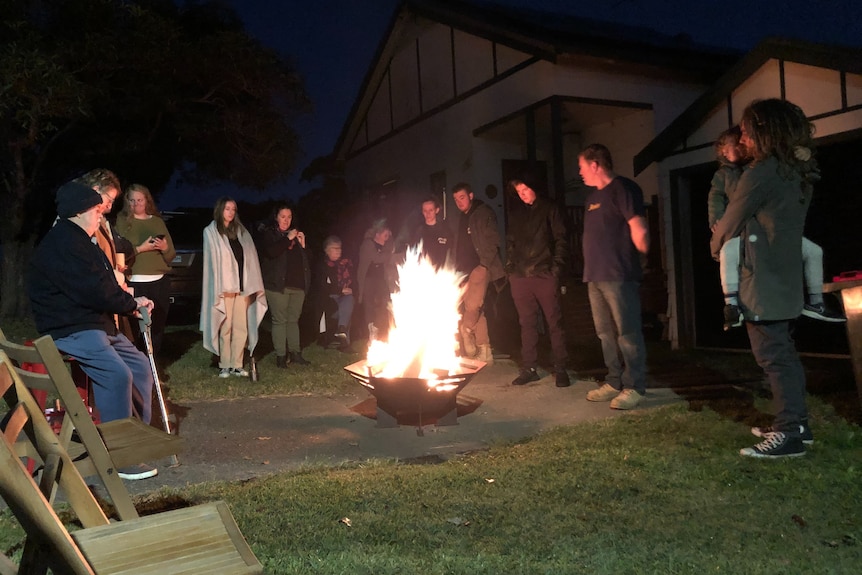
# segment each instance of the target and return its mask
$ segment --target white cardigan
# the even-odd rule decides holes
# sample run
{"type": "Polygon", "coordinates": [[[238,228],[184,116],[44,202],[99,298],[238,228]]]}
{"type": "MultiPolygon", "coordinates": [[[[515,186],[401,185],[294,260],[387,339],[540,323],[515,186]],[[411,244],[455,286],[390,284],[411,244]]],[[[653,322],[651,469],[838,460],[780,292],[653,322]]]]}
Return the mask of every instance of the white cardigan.
{"type": "MultiPolygon", "coordinates": [[[[215,354],[219,354],[219,330],[226,317],[224,293],[240,293],[238,264],[234,256],[227,237],[218,232],[215,220],[203,230],[203,279],[200,321],[204,348],[215,354]]],[[[248,351],[253,352],[258,340],[258,327],[267,311],[267,305],[257,251],[248,229],[242,228],[238,237],[244,252],[244,283],[241,295],[252,297],[247,315],[248,327],[248,351]]]]}

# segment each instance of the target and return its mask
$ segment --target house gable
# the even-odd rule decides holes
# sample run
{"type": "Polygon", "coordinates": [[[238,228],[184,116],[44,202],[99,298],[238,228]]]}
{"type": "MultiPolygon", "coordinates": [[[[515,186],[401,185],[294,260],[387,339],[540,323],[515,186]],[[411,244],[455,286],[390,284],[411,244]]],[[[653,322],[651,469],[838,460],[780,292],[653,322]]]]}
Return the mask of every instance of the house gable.
{"type": "Polygon", "coordinates": [[[426,116],[437,112],[487,85],[507,76],[514,70],[533,60],[533,56],[456,29],[450,26],[415,16],[409,24],[402,22],[400,37],[379,82],[367,103],[367,110],[361,122],[355,123],[355,136],[344,153],[349,157],[384,137],[394,134],[426,116]]]}
{"type": "Polygon", "coordinates": [[[783,98],[798,104],[815,124],[818,138],[848,130],[848,126],[862,128],[862,49],[825,46],[795,40],[774,38],[765,40],[716,82],[712,89],[706,92],[634,157],[634,173],[639,173],[652,163],[683,154],[711,147],[718,134],[738,122],[745,107],[754,99],[783,98]]]}
{"type": "Polygon", "coordinates": [[[623,62],[673,69],[691,83],[700,83],[728,66],[735,54],[695,47],[647,30],[537,12],[463,1],[405,0],[396,13],[335,147],[334,157],[344,160],[440,111],[536,62],[557,62],[558,58],[577,53],[592,59],[604,59],[616,66],[623,62]]]}

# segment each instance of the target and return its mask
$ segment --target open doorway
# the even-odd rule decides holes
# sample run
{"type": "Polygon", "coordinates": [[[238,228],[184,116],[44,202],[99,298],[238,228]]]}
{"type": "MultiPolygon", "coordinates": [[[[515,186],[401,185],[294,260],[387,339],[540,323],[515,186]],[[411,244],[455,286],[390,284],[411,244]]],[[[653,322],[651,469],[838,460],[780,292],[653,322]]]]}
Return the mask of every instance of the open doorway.
{"type": "MultiPolygon", "coordinates": [[[[674,231],[673,246],[676,264],[677,307],[680,324],[680,341],[683,346],[748,349],[749,345],[745,329],[737,329],[724,333],[722,311],[724,305],[719,282],[718,266],[709,253],[710,233],[707,222],[707,200],[711,178],[718,164],[712,162],[673,171],[671,198],[674,231]]],[[[822,178],[816,187],[806,222],[805,235],[824,249],[824,281],[828,282],[841,271],[862,269],[862,234],[858,234],[858,214],[862,213],[862,164],[858,160],[862,155],[862,137],[825,143],[817,149],[822,178]]],[[[845,325],[800,318],[794,336],[800,352],[843,355],[849,354],[845,325]]],[[[832,295],[826,295],[828,304],[834,306],[841,305],[832,295]]]]}

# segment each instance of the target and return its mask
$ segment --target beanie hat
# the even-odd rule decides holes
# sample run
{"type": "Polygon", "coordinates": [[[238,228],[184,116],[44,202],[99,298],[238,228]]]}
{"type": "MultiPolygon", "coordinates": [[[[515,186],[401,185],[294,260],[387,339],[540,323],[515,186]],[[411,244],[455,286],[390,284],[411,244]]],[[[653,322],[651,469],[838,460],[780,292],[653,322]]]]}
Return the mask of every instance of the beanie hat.
{"type": "Polygon", "coordinates": [[[82,183],[72,181],[63,185],[57,192],[56,197],[57,213],[60,218],[66,219],[86,211],[102,202],[102,198],[100,194],[92,188],[82,183]]]}

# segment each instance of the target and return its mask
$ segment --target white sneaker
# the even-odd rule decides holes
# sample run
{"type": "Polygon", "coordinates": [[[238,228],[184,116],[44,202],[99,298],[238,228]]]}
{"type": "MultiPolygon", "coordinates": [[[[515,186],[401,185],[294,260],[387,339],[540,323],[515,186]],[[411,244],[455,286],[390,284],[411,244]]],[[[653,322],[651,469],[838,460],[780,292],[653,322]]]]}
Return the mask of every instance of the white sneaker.
{"type": "Polygon", "coordinates": [[[230,374],[234,376],[241,377],[247,377],[249,376],[249,372],[242,368],[234,368],[230,370],[230,374]]]}
{"type": "Polygon", "coordinates": [[[645,396],[630,388],[625,388],[611,402],[610,407],[611,409],[624,410],[633,409],[639,405],[645,396]]]}
{"type": "Polygon", "coordinates": [[[152,477],[158,474],[158,469],[142,463],[121,468],[120,467],[117,471],[120,478],[128,480],[139,480],[152,477]]]}
{"type": "Polygon", "coordinates": [[[231,369],[229,368],[221,368],[218,377],[221,378],[227,378],[229,377],[231,373],[231,369]]]}

